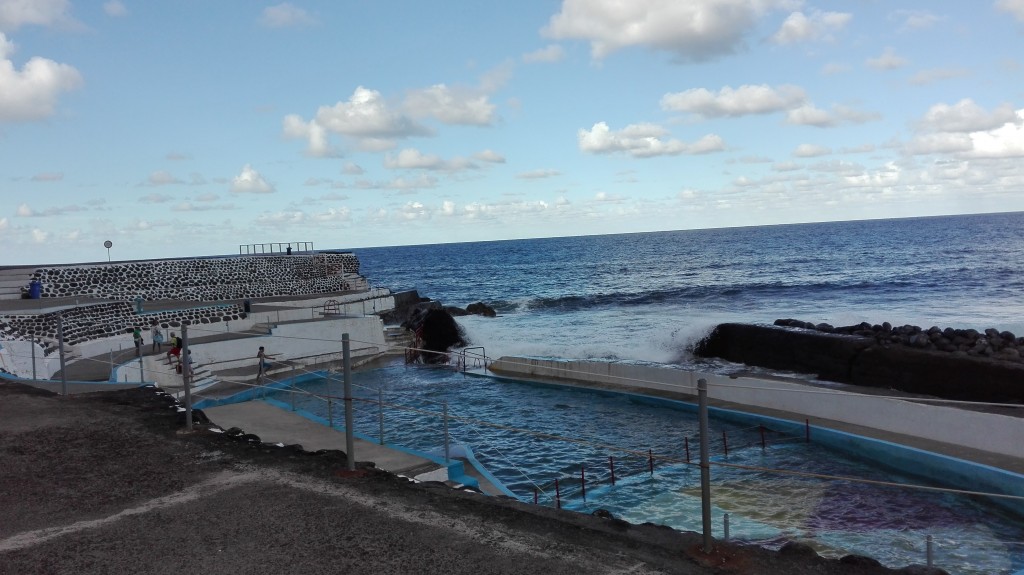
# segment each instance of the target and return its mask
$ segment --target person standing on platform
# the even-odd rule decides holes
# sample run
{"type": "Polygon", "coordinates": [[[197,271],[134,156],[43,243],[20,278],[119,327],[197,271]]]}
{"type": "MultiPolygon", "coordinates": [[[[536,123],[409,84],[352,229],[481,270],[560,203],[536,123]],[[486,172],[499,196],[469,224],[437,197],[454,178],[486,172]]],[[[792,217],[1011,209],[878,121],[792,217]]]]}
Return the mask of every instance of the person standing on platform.
{"type": "Polygon", "coordinates": [[[151,327],[152,352],[157,352],[161,350],[161,347],[164,340],[164,336],[162,331],[158,323],[153,323],[151,327]]]}
{"type": "Polygon", "coordinates": [[[141,347],[143,344],[143,339],[140,327],[133,327],[133,338],[135,347],[137,351],[137,355],[141,355],[141,347]]]}

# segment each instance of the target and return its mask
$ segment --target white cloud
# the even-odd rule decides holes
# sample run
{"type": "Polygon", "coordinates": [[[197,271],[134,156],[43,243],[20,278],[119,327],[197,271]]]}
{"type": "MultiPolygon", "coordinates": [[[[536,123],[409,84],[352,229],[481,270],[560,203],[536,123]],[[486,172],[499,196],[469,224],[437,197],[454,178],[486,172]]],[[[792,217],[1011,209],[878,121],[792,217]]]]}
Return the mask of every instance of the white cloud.
{"type": "Polygon", "coordinates": [[[432,117],[446,124],[487,126],[494,122],[495,105],[489,102],[487,96],[467,89],[453,89],[443,84],[438,84],[428,88],[411,91],[405,99],[404,107],[413,117],[432,117]]]}
{"type": "Polygon", "coordinates": [[[389,138],[400,138],[430,134],[426,129],[418,125],[408,117],[389,108],[379,92],[359,86],[347,102],[339,102],[330,107],[324,106],[319,108],[316,115],[317,122],[332,131],[341,134],[358,137],[389,138]]]}
{"type": "Polygon", "coordinates": [[[820,127],[825,127],[834,126],[836,123],[835,119],[826,111],[819,109],[812,105],[808,104],[788,112],[786,121],[791,124],[802,125],[808,125],[820,127]]]}
{"type": "Polygon", "coordinates": [[[769,10],[791,7],[795,3],[788,0],[760,0],[752,2],[747,0],[632,0],[625,2],[618,0],[564,0],[560,11],[552,17],[541,33],[554,39],[577,39],[590,41],[592,58],[602,59],[617,50],[632,46],[642,46],[668,51],[679,61],[703,61],[734,53],[743,48],[743,37],[755,28],[760,17],[769,10]]]}
{"type": "Polygon", "coordinates": [[[4,34],[0,32],[0,121],[26,121],[42,119],[53,115],[59,94],[79,87],[82,83],[82,77],[74,67],[39,57],[33,57],[24,66],[21,71],[17,70],[13,61],[8,58],[14,52],[14,45],[6,39],[4,34]]]}
{"type": "Polygon", "coordinates": [[[16,213],[18,217],[32,217],[34,214],[34,212],[30,206],[25,203],[23,203],[18,206],[16,213]]]}
{"type": "Polygon", "coordinates": [[[866,60],[866,65],[872,68],[883,70],[892,70],[901,68],[905,66],[909,63],[906,59],[897,55],[892,47],[887,47],[879,57],[866,60]]]}
{"type": "Polygon", "coordinates": [[[830,148],[822,146],[809,144],[801,144],[794,150],[793,155],[797,157],[817,157],[827,155],[832,153],[830,148]]]}
{"type": "Polygon", "coordinates": [[[932,133],[919,135],[907,146],[907,151],[912,154],[952,154],[969,152],[973,147],[970,135],[963,133],[932,133]]]}
{"type": "Polygon", "coordinates": [[[66,0],[2,0],[0,4],[0,31],[13,31],[24,25],[31,25],[48,26],[70,22],[70,2],[66,0]]]}
{"type": "Polygon", "coordinates": [[[464,158],[454,158],[447,161],[435,155],[426,155],[415,149],[409,148],[400,151],[397,155],[387,154],[384,160],[384,166],[389,169],[416,169],[454,172],[469,169],[475,169],[479,166],[464,158]]]}
{"type": "Polygon", "coordinates": [[[491,163],[506,163],[506,158],[502,155],[489,149],[486,149],[474,155],[474,158],[480,161],[491,163]]]}
{"type": "Polygon", "coordinates": [[[808,16],[801,12],[794,12],[789,15],[778,30],[771,38],[774,43],[785,44],[823,39],[831,39],[830,33],[840,30],[846,26],[852,18],[852,14],[836,12],[824,12],[815,10],[808,16]]]}
{"type": "Polygon", "coordinates": [[[705,117],[736,117],[755,114],[766,114],[794,108],[801,105],[807,99],[804,92],[800,87],[789,85],[774,87],[763,85],[743,85],[736,89],[726,86],[720,89],[717,94],[703,88],[693,89],[682,92],[665,94],[661,99],[660,104],[663,109],[675,111],[688,112],[705,117]]]}
{"type": "Polygon", "coordinates": [[[341,154],[330,143],[326,129],[314,120],[306,122],[298,115],[290,114],[283,119],[283,131],[286,138],[307,140],[307,147],[304,153],[311,157],[337,157],[341,154]]]}
{"type": "Polygon", "coordinates": [[[922,70],[914,74],[909,80],[910,85],[922,86],[932,84],[944,80],[967,76],[971,71],[961,68],[936,68],[934,69],[922,70]]]}
{"type": "Polygon", "coordinates": [[[929,109],[920,123],[919,128],[925,131],[936,132],[972,132],[990,130],[1000,127],[1008,123],[1020,124],[1020,120],[1011,105],[1005,104],[999,106],[991,112],[986,111],[970,99],[964,99],[951,106],[946,104],[936,104],[929,109]]]}
{"type": "Polygon", "coordinates": [[[826,76],[835,75],[847,72],[851,69],[848,65],[840,63],[831,62],[824,65],[821,69],[821,73],[826,76]]]}
{"type": "Polygon", "coordinates": [[[261,175],[247,163],[243,168],[241,173],[233,178],[230,191],[234,193],[272,193],[275,191],[274,187],[265,180],[261,175]]]}
{"type": "Polygon", "coordinates": [[[261,224],[282,225],[291,225],[304,223],[307,219],[306,214],[300,210],[293,210],[291,211],[282,211],[266,214],[262,214],[257,217],[257,223],[261,224]]]}
{"type": "Polygon", "coordinates": [[[303,9],[286,2],[273,6],[268,7],[263,10],[260,20],[261,24],[267,27],[274,28],[299,27],[315,24],[315,20],[303,9]]]}
{"type": "Polygon", "coordinates": [[[361,175],[366,172],[362,167],[357,164],[353,162],[346,162],[342,168],[342,173],[346,175],[361,175]]]}
{"type": "Polygon", "coordinates": [[[138,201],[141,203],[152,204],[158,204],[167,203],[175,199],[174,196],[154,193],[151,193],[144,196],[141,196],[138,201]]]}
{"type": "Polygon", "coordinates": [[[559,171],[551,169],[540,169],[520,173],[515,176],[516,178],[523,179],[542,179],[554,177],[561,175],[559,171]]]}
{"type": "Polygon", "coordinates": [[[891,19],[899,20],[903,21],[902,30],[913,30],[931,28],[936,23],[943,19],[927,10],[910,10],[904,9],[902,10],[897,10],[890,15],[891,19]]]}
{"type": "Polygon", "coordinates": [[[638,158],[645,158],[665,155],[696,154],[724,150],[724,143],[719,136],[711,134],[705,136],[695,144],[688,144],[677,139],[665,138],[668,134],[667,130],[654,124],[638,124],[630,125],[618,132],[612,131],[605,122],[599,122],[593,126],[591,130],[582,129],[578,130],[578,144],[581,151],[599,154],[623,152],[638,158]]]}
{"type": "Polygon", "coordinates": [[[977,132],[970,134],[973,146],[972,151],[967,155],[976,158],[1019,158],[1024,157],[1024,109],[1016,111],[1016,122],[1009,122],[998,128],[988,131],[977,132]]]}
{"type": "Polygon", "coordinates": [[[50,233],[40,229],[34,227],[31,231],[32,242],[37,243],[46,243],[52,235],[50,233]]]}
{"type": "Polygon", "coordinates": [[[352,214],[350,209],[346,207],[339,208],[329,208],[323,212],[312,214],[310,217],[311,220],[317,222],[348,222],[352,221],[352,214]]]}
{"type": "Polygon", "coordinates": [[[997,0],[994,5],[996,9],[1012,14],[1016,19],[1024,22],[1024,0],[997,0]]]}
{"type": "Polygon", "coordinates": [[[166,171],[156,171],[150,174],[147,179],[146,184],[152,186],[160,186],[174,184],[183,184],[184,182],[166,171]]]}
{"type": "Polygon", "coordinates": [[[121,1],[117,0],[109,0],[103,4],[104,11],[108,16],[115,17],[122,17],[127,15],[127,9],[121,1]]]}
{"type": "Polygon", "coordinates": [[[526,63],[543,62],[554,62],[561,61],[565,55],[564,49],[559,44],[552,44],[541,49],[522,55],[522,61],[526,63]]]}
{"type": "Polygon", "coordinates": [[[31,180],[37,182],[49,182],[60,181],[64,179],[64,174],[59,172],[48,172],[46,173],[42,173],[36,174],[32,176],[31,180]]]}

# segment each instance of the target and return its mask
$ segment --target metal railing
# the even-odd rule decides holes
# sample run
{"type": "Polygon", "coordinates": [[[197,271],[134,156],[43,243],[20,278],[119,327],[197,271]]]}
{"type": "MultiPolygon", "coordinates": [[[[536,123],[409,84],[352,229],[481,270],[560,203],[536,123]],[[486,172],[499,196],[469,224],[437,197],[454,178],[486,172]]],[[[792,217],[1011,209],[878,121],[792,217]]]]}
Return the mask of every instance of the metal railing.
{"type": "Polygon", "coordinates": [[[272,243],[242,244],[239,247],[239,255],[268,254],[281,253],[288,254],[294,252],[313,252],[313,242],[270,242],[272,243]]]}

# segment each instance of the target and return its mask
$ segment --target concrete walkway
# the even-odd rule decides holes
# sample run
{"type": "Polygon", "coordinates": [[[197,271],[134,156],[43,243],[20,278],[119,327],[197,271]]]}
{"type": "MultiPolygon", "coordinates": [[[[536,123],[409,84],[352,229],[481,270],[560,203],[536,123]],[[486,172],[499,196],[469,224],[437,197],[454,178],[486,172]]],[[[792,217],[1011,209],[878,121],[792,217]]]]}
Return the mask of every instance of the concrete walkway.
{"type": "MultiPolygon", "coordinates": [[[[346,450],[346,433],[315,422],[295,413],[275,407],[261,401],[249,401],[203,409],[209,419],[225,430],[234,427],[258,436],[266,443],[300,444],[308,452],[326,449],[346,450]]],[[[444,467],[428,459],[355,438],[354,443],[354,458],[358,461],[372,461],[377,467],[398,475],[413,477],[444,467]]]]}

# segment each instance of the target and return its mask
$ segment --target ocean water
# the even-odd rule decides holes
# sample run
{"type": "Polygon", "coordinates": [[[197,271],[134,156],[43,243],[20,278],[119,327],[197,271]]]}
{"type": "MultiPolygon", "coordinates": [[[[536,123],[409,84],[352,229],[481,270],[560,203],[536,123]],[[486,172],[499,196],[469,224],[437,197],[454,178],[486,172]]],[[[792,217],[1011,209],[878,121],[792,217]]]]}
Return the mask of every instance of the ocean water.
{"type": "Polygon", "coordinates": [[[992,327],[1024,336],[1024,213],[1012,213],[806,224],[356,249],[362,272],[372,285],[399,291],[415,288],[422,295],[459,308],[480,300],[496,308],[498,318],[458,317],[473,344],[484,347],[488,356],[516,355],[674,363],[691,363],[687,348],[721,321],[768,323],[783,317],[839,326],[864,322],[981,329],[992,327]]]}

